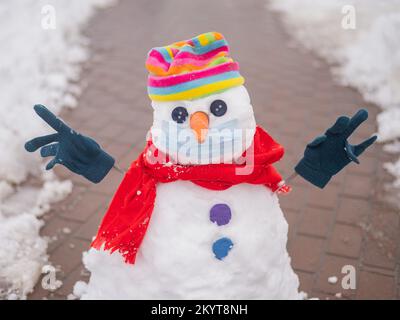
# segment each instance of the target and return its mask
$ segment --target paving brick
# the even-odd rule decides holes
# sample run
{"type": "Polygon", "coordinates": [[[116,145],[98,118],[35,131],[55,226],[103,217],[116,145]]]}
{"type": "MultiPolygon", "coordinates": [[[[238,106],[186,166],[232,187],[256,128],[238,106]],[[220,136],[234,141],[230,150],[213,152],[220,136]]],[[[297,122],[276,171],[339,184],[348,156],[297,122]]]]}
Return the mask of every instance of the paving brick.
{"type": "Polygon", "coordinates": [[[51,218],[44,226],[41,230],[41,235],[48,238],[48,253],[50,253],[61,244],[65,242],[67,238],[69,238],[71,233],[78,229],[80,225],[78,222],[61,218],[56,216],[52,216],[51,218]]]}
{"type": "MultiPolygon", "coordinates": [[[[105,202],[107,202],[107,200],[111,200],[110,197],[114,194],[117,189],[123,178],[123,174],[114,169],[112,169],[108,174],[102,181],[101,183],[92,185],[90,189],[90,190],[94,192],[103,194],[108,196],[102,198],[101,204],[105,202]]],[[[102,196],[98,195],[96,196],[100,197],[102,196]]]]}
{"type": "Polygon", "coordinates": [[[279,198],[280,203],[281,207],[285,210],[294,210],[296,211],[300,209],[305,205],[308,189],[300,188],[293,188],[290,194],[284,195],[279,198]]]}
{"type": "Polygon", "coordinates": [[[121,158],[118,161],[118,165],[125,170],[128,170],[132,162],[137,159],[142,150],[140,150],[140,147],[136,147],[133,149],[121,158]]]}
{"type": "Polygon", "coordinates": [[[299,235],[289,244],[288,249],[289,253],[292,258],[292,266],[297,270],[308,272],[315,272],[318,268],[320,257],[323,251],[324,240],[318,238],[314,238],[306,236],[299,235]]]}
{"type": "Polygon", "coordinates": [[[366,199],[352,198],[341,196],[339,201],[339,205],[336,218],[338,222],[356,225],[360,225],[360,223],[365,223],[371,211],[371,207],[370,200],[366,199]]]}
{"type": "Polygon", "coordinates": [[[373,185],[372,180],[370,176],[353,175],[347,174],[346,177],[343,193],[347,195],[355,197],[359,197],[368,199],[373,193],[373,185]]]}
{"type": "Polygon", "coordinates": [[[87,121],[82,122],[79,129],[77,127],[77,130],[83,134],[87,135],[94,138],[97,141],[99,138],[99,134],[102,130],[110,121],[109,117],[105,115],[97,115],[96,113],[96,118],[92,118],[85,120],[87,121]]]}
{"type": "Polygon", "coordinates": [[[129,144],[137,144],[135,143],[141,144],[146,141],[146,137],[148,130],[151,126],[151,122],[150,122],[146,124],[146,128],[144,129],[137,128],[135,127],[127,128],[118,135],[115,139],[119,140],[117,141],[119,142],[129,144]]]}
{"type": "Polygon", "coordinates": [[[362,238],[362,232],[360,227],[349,226],[347,225],[335,224],[332,235],[330,239],[329,244],[328,252],[337,255],[341,255],[347,257],[352,257],[357,258],[360,254],[362,238]]]}
{"type": "Polygon", "coordinates": [[[32,300],[46,300],[50,294],[51,293],[47,290],[43,289],[41,282],[42,277],[41,276],[39,280],[37,283],[34,288],[33,292],[29,295],[29,299],[32,300]]]}
{"type": "MultiPolygon", "coordinates": [[[[117,138],[124,134],[126,127],[119,123],[115,121],[109,121],[105,127],[98,131],[96,135],[96,139],[101,138],[109,139],[113,141],[118,140],[117,138]]],[[[114,144],[114,143],[115,142],[111,143],[114,144]]]]}
{"type": "Polygon", "coordinates": [[[347,170],[348,173],[358,175],[356,174],[370,176],[374,174],[375,173],[378,162],[376,158],[374,157],[363,156],[360,164],[351,163],[348,167],[347,170]]]}
{"type": "Polygon", "coordinates": [[[295,271],[299,278],[300,284],[299,290],[305,292],[308,296],[309,299],[312,292],[315,284],[315,274],[296,270],[297,271],[295,271]]]}
{"type": "Polygon", "coordinates": [[[75,186],[80,186],[86,189],[90,186],[91,186],[92,182],[88,181],[87,179],[80,175],[75,174],[71,174],[68,178],[74,185],[75,186]]]}
{"type": "Polygon", "coordinates": [[[299,223],[298,232],[304,234],[320,237],[325,237],[327,236],[334,217],[333,210],[329,210],[321,208],[307,207],[304,211],[302,215],[301,221],[299,223]]]}
{"type": "Polygon", "coordinates": [[[391,269],[394,269],[396,262],[389,251],[376,239],[368,235],[366,239],[365,249],[365,253],[363,257],[363,260],[366,265],[375,266],[391,269]]]}
{"type": "Polygon", "coordinates": [[[110,199],[105,195],[89,191],[88,191],[81,194],[77,196],[79,200],[69,206],[67,211],[61,213],[62,217],[79,221],[85,221],[105,203],[110,199]]]}
{"type": "Polygon", "coordinates": [[[396,292],[396,288],[395,283],[393,277],[384,276],[379,274],[361,271],[359,277],[357,295],[357,299],[394,299],[396,292]]]}
{"type": "Polygon", "coordinates": [[[328,185],[323,189],[314,188],[310,191],[309,196],[308,203],[310,206],[323,208],[328,209],[335,209],[337,205],[338,201],[338,198],[339,186],[334,184],[329,184],[331,185],[328,185]]]}
{"type": "Polygon", "coordinates": [[[398,272],[397,273],[396,269],[390,269],[383,267],[373,266],[363,263],[360,269],[362,271],[370,272],[371,273],[376,273],[385,276],[392,277],[396,277],[398,272]]]}
{"type": "Polygon", "coordinates": [[[386,211],[381,211],[379,207],[374,209],[370,224],[366,226],[366,237],[365,246],[364,263],[368,265],[391,269],[392,270],[395,268],[396,262],[395,258],[399,247],[399,234],[398,230],[399,222],[399,216],[397,212],[386,211]]]}
{"type": "Polygon", "coordinates": [[[298,137],[300,133],[301,134],[304,129],[304,124],[298,121],[298,119],[294,120],[288,120],[287,118],[282,127],[282,133],[288,136],[291,136],[298,137]]]}
{"type": "Polygon", "coordinates": [[[67,198],[57,203],[52,205],[52,209],[51,211],[54,215],[58,215],[61,216],[64,214],[66,214],[65,218],[69,218],[69,212],[76,204],[80,199],[82,195],[83,194],[87,191],[87,187],[80,185],[74,184],[72,190],[72,191],[68,196],[67,198]]]}
{"type": "Polygon", "coordinates": [[[92,241],[93,237],[97,234],[97,231],[104,216],[108,207],[104,207],[106,206],[102,207],[94,214],[84,223],[83,223],[74,235],[74,237],[80,238],[85,240],[92,241]]]}
{"type": "Polygon", "coordinates": [[[131,150],[131,146],[130,144],[114,143],[108,146],[106,151],[118,162],[118,160],[126,154],[131,150]]]}

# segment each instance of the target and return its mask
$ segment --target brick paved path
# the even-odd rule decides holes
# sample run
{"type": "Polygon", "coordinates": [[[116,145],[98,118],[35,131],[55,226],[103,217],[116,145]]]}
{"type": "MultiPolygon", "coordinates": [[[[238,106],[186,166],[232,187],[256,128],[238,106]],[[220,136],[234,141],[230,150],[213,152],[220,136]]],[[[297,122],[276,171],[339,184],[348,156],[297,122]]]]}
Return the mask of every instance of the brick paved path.
{"type": "MultiPolygon", "coordinates": [[[[152,113],[146,93],[146,74],[144,62],[147,51],[153,46],[162,45],[208,31],[216,30],[224,34],[232,45],[232,56],[241,63],[242,73],[246,78],[258,122],[286,147],[286,156],[278,167],[287,175],[300,156],[307,141],[319,134],[341,113],[351,114],[362,105],[370,110],[371,120],[360,128],[354,138],[359,140],[376,131],[374,120],[378,110],[375,106],[365,104],[359,94],[351,89],[339,87],[334,84],[326,64],[312,55],[293,48],[277,17],[264,8],[264,1],[198,1],[196,5],[191,1],[133,1],[121,0],[119,5],[99,13],[86,30],[92,41],[94,57],[85,69],[83,82],[87,83],[77,110],[63,112],[62,116],[75,128],[93,137],[126,168],[142,149],[146,131],[151,125],[152,113]]],[[[294,183],[294,190],[289,196],[281,196],[281,203],[290,226],[288,247],[294,268],[301,279],[301,288],[312,296],[335,299],[335,294],[341,293],[343,298],[399,298],[399,214],[385,203],[384,185],[391,180],[382,168],[382,163],[390,159],[379,146],[374,146],[364,155],[361,166],[351,165],[322,191],[310,186],[299,178],[294,183]],[[357,290],[344,290],[340,288],[342,266],[351,264],[357,269],[357,290]],[[337,276],[340,280],[335,284],[327,283],[330,276],[337,276]]],[[[57,292],[49,294],[38,286],[30,298],[66,298],[77,279],[87,280],[88,276],[81,265],[81,255],[89,246],[90,240],[94,235],[107,205],[121,178],[120,173],[112,172],[100,185],[93,185],[59,167],[58,175],[73,180],[75,186],[72,195],[53,209],[45,218],[47,222],[41,233],[54,238],[49,247],[50,261],[61,269],[57,277],[65,282],[57,292]]]]}

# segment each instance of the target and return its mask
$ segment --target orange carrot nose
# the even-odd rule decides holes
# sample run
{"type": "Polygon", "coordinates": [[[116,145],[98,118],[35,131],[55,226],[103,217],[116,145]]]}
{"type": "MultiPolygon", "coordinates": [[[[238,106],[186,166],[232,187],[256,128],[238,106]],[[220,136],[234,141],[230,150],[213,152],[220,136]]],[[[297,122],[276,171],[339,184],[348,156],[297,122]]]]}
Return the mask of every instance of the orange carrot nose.
{"type": "Polygon", "coordinates": [[[198,142],[203,143],[207,134],[208,129],[209,125],[209,119],[207,114],[203,112],[196,112],[190,116],[190,126],[191,128],[194,132],[198,142]]]}

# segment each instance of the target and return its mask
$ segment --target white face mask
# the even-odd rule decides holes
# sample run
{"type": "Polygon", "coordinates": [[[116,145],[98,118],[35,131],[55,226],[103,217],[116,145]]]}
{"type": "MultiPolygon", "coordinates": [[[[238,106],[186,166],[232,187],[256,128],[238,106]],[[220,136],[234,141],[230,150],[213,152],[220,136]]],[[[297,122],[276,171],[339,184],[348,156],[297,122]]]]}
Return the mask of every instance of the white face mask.
{"type": "Polygon", "coordinates": [[[255,121],[253,111],[247,91],[242,85],[228,90],[222,93],[191,101],[184,101],[163,103],[153,102],[154,112],[154,120],[151,132],[154,145],[160,150],[168,155],[175,162],[182,164],[192,164],[231,163],[240,157],[247,148],[251,145],[255,131],[255,121]],[[189,123],[190,116],[194,113],[200,111],[208,115],[209,119],[209,124],[207,133],[202,143],[199,142],[189,123]],[[216,100],[223,100],[227,106],[227,110],[224,115],[217,117],[210,112],[210,104],[216,100]],[[178,123],[173,120],[171,116],[171,111],[178,106],[183,107],[187,110],[188,115],[186,120],[182,123],[178,123]]]}

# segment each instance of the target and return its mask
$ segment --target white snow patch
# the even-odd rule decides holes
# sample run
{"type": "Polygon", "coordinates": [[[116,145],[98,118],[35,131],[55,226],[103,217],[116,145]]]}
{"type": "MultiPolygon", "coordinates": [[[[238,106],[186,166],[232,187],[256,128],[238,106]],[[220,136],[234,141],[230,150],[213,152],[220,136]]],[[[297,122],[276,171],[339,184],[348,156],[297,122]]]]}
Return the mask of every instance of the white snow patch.
{"type": "Polygon", "coordinates": [[[389,153],[400,153],[400,141],[393,141],[395,142],[385,144],[383,148],[384,150],[385,151],[389,153]]]}
{"type": "Polygon", "coordinates": [[[397,177],[394,183],[394,186],[398,188],[400,188],[400,160],[396,161],[398,162],[392,163],[386,163],[384,164],[384,168],[390,173],[396,177],[397,177]]]}
{"type": "MultiPolygon", "coordinates": [[[[377,116],[379,142],[386,142],[400,139],[400,2],[396,0],[326,0],[322,1],[308,0],[270,0],[269,7],[282,13],[284,21],[297,40],[301,42],[306,48],[314,51],[332,65],[332,71],[337,81],[342,84],[352,86],[358,89],[366,101],[373,102],[383,109],[382,113],[377,116]],[[346,14],[342,12],[343,7],[351,5],[355,8],[356,29],[343,29],[342,21],[346,14]]],[[[400,185],[400,159],[396,164],[386,165],[386,169],[397,177],[396,185],[400,185]]]]}
{"type": "Polygon", "coordinates": [[[339,279],[335,276],[332,276],[328,278],[328,283],[332,284],[336,284],[338,280],[339,279]]]}
{"type": "MultiPolygon", "coordinates": [[[[86,283],[83,281],[77,281],[74,286],[73,291],[73,295],[77,297],[78,298],[86,294],[87,290],[87,283],[86,283]]],[[[85,253],[84,254],[85,256],[85,253]]]]}
{"type": "Polygon", "coordinates": [[[67,227],[64,227],[62,230],[63,233],[66,234],[70,234],[71,233],[71,229],[67,227]]]}
{"type": "Polygon", "coordinates": [[[0,200],[0,298],[12,299],[16,297],[23,298],[32,290],[40,275],[42,266],[47,260],[46,250],[47,248],[47,241],[39,236],[39,231],[44,221],[37,219],[44,213],[50,209],[50,204],[58,201],[62,199],[72,191],[72,183],[69,181],[62,182],[54,180],[44,182],[43,188],[27,186],[17,187],[14,193],[0,200]]]}
{"type": "Polygon", "coordinates": [[[34,112],[32,108],[35,103],[43,103],[57,113],[65,106],[76,107],[76,96],[82,91],[76,83],[79,78],[82,64],[89,56],[88,41],[81,33],[81,29],[98,7],[104,6],[113,2],[108,0],[69,1],[55,0],[2,0],[0,4],[0,42],[6,46],[0,51],[0,148],[2,152],[0,156],[0,299],[23,299],[31,291],[40,274],[41,268],[47,260],[46,251],[47,241],[39,236],[39,231],[44,222],[37,218],[50,209],[50,204],[63,198],[71,191],[71,182],[58,182],[53,175],[43,172],[42,163],[39,154],[28,154],[24,149],[24,144],[28,139],[53,132],[34,112]],[[50,6],[55,10],[55,29],[44,29],[42,25],[43,19],[48,19],[51,11],[41,10],[50,6]],[[29,187],[24,183],[29,175],[35,176],[40,183],[29,187]]]}
{"type": "Polygon", "coordinates": [[[67,296],[67,300],[77,300],[77,298],[74,294],[70,294],[67,296]]]}

